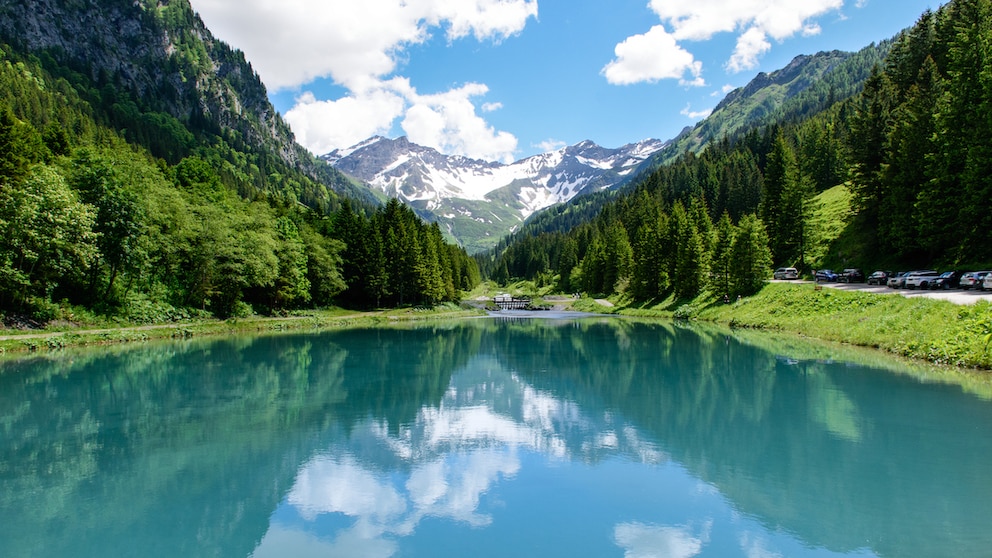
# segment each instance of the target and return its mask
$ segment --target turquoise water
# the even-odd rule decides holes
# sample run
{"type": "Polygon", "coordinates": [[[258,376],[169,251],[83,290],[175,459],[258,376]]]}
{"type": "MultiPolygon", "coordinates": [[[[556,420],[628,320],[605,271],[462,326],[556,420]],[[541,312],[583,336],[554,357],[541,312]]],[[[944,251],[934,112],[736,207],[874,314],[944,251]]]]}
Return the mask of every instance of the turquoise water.
{"type": "Polygon", "coordinates": [[[986,556],[992,553],[992,403],[954,385],[925,383],[915,376],[836,361],[821,348],[814,358],[792,349],[763,349],[723,332],[605,320],[510,320],[480,319],[435,326],[208,340],[63,353],[0,364],[0,557],[220,556],[224,557],[589,556],[667,557],[986,556]]]}

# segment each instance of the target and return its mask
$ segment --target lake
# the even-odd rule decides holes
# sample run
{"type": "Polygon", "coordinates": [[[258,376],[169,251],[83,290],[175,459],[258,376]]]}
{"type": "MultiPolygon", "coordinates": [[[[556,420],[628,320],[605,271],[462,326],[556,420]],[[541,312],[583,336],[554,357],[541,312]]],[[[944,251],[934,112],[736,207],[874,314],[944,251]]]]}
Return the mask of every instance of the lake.
{"type": "Polygon", "coordinates": [[[61,352],[0,363],[0,557],[232,557],[583,556],[604,557],[987,556],[992,550],[992,392],[982,376],[960,383],[867,353],[740,332],[599,318],[578,320],[478,319],[439,324],[187,341],[61,352]]]}

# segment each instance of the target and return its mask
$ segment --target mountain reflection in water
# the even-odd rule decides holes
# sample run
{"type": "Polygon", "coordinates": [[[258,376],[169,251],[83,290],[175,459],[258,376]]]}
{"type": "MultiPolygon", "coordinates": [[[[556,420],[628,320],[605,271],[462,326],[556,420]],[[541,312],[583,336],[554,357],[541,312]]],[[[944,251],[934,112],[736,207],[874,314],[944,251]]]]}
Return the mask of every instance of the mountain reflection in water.
{"type": "Polygon", "coordinates": [[[984,427],[992,422],[992,404],[953,385],[924,384],[915,377],[823,359],[784,358],[726,332],[598,319],[592,320],[472,320],[439,325],[187,342],[56,354],[50,357],[6,362],[0,374],[0,556],[398,556],[402,555],[673,556],[980,556],[992,542],[985,524],[992,507],[992,486],[986,476],[992,445],[984,427]]]}

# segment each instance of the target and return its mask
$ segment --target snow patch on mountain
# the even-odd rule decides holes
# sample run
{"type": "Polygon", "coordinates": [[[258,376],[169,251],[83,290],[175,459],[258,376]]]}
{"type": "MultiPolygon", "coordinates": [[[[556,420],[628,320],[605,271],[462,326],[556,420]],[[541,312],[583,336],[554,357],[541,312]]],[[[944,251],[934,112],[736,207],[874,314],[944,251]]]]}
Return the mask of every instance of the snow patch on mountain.
{"type": "Polygon", "coordinates": [[[663,148],[666,143],[651,139],[613,149],[604,148],[588,140],[575,145],[505,164],[442,154],[434,149],[412,143],[405,137],[390,139],[376,136],[351,147],[326,154],[321,158],[341,171],[390,196],[394,196],[429,214],[444,225],[458,239],[467,234],[480,235],[490,244],[516,227],[535,212],[555,204],[567,201],[582,193],[612,188],[632,177],[652,155],[663,148]],[[468,220],[490,228],[458,226],[458,220],[468,220]]]}
{"type": "Polygon", "coordinates": [[[326,154],[321,158],[340,170],[387,194],[409,202],[418,201],[427,202],[429,207],[449,198],[484,201],[495,191],[516,183],[527,184],[519,189],[518,200],[523,217],[556,203],[567,201],[596,181],[598,189],[605,189],[617,184],[665,145],[659,140],[647,140],[615,149],[603,148],[590,141],[524,159],[508,165],[442,154],[433,149],[411,143],[404,137],[393,140],[381,137],[373,137],[354,146],[326,154]]]}

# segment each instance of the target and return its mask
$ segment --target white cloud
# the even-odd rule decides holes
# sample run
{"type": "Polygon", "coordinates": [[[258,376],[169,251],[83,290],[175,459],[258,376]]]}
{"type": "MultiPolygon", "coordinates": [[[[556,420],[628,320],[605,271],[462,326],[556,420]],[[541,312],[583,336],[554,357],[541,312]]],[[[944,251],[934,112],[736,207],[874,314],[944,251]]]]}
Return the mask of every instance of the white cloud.
{"type": "Polygon", "coordinates": [[[456,0],[428,0],[426,4],[434,4],[432,11],[436,12],[438,20],[448,20],[451,25],[448,32],[449,39],[455,39],[471,34],[480,40],[486,39],[499,40],[521,31],[530,17],[538,17],[538,0],[456,0]]]}
{"type": "Polygon", "coordinates": [[[713,109],[707,109],[700,111],[691,111],[691,105],[686,105],[686,107],[679,113],[693,120],[697,120],[705,118],[709,116],[713,111],[713,109]]]}
{"type": "Polygon", "coordinates": [[[403,114],[406,103],[402,97],[386,89],[380,89],[366,92],[358,96],[348,96],[338,100],[320,101],[311,93],[305,93],[297,99],[296,105],[286,113],[285,117],[295,133],[297,141],[318,155],[326,153],[336,148],[348,147],[371,136],[388,134],[394,120],[403,114]]]}
{"type": "Polygon", "coordinates": [[[651,82],[663,79],[683,79],[687,72],[693,76],[692,84],[700,79],[702,64],[694,59],[693,55],[679,46],[674,36],[668,33],[662,25],[655,26],[646,33],[629,37],[615,47],[615,59],[605,66],[602,72],[610,83],[616,85],[625,85],[643,82],[651,82]]]}
{"type": "Polygon", "coordinates": [[[651,0],[649,6],[661,19],[673,28],[675,37],[680,40],[706,40],[718,33],[744,31],[755,28],[781,41],[802,30],[810,19],[842,7],[844,0],[651,0]]]}
{"type": "Polygon", "coordinates": [[[503,107],[502,103],[496,102],[492,102],[490,103],[484,103],[481,108],[483,112],[493,112],[502,109],[503,107]]]}
{"type": "Polygon", "coordinates": [[[537,0],[365,0],[358,2],[347,0],[282,0],[276,3],[269,0],[191,0],[194,7],[217,36],[243,50],[267,86],[276,90],[307,84],[316,78],[330,76],[337,82],[356,92],[371,78],[383,77],[393,72],[404,47],[422,43],[431,37],[430,28],[446,27],[449,41],[472,35],[479,40],[500,40],[522,31],[528,19],[537,16],[537,0]]]}
{"type": "Polygon", "coordinates": [[[322,457],[316,459],[302,469],[287,499],[305,519],[311,521],[321,514],[336,513],[362,517],[377,524],[386,523],[400,516],[407,511],[407,501],[394,487],[367,470],[349,457],[339,462],[322,457]]]}
{"type": "Polygon", "coordinates": [[[727,64],[727,68],[731,71],[736,73],[756,66],[758,62],[759,57],[770,50],[772,45],[768,41],[764,32],[756,28],[752,28],[738,37],[736,49],[727,64]]]}
{"type": "Polygon", "coordinates": [[[469,83],[460,88],[433,95],[420,95],[411,89],[408,93],[408,100],[412,105],[406,112],[401,125],[411,141],[418,144],[433,147],[444,153],[462,155],[468,157],[489,160],[500,160],[507,163],[512,162],[518,139],[511,134],[496,130],[477,114],[475,106],[470,98],[488,93],[488,88],[483,84],[469,83]]]}
{"type": "Polygon", "coordinates": [[[568,146],[566,142],[550,138],[532,146],[538,148],[544,153],[556,151],[562,148],[568,146]]]}
{"type": "Polygon", "coordinates": [[[687,527],[678,527],[647,525],[636,523],[624,523],[616,526],[614,532],[614,538],[617,545],[625,548],[625,558],[690,558],[700,554],[708,537],[708,533],[701,538],[692,535],[687,527]]]}
{"type": "Polygon", "coordinates": [[[767,548],[768,542],[760,535],[745,532],[740,535],[740,545],[744,555],[748,558],[782,558],[782,554],[767,548]]]}
{"type": "MultiPolygon", "coordinates": [[[[432,30],[444,30],[449,42],[467,37],[498,42],[522,31],[530,18],[537,18],[538,0],[320,0],[240,0],[192,0],[193,5],[216,36],[241,49],[270,90],[300,87],[319,78],[329,78],[349,92],[339,99],[317,99],[313,93],[304,93],[286,116],[300,143],[317,154],[349,146],[372,135],[387,133],[400,117],[411,140],[428,139],[428,145],[448,153],[487,159],[511,160],[518,140],[511,134],[493,129],[479,116],[469,98],[486,93],[476,83],[421,98],[405,79],[395,75],[407,48],[429,40],[432,30]]],[[[485,113],[500,107],[500,103],[488,103],[481,109],[485,113]]]]}
{"type": "Polygon", "coordinates": [[[738,87],[728,84],[726,84],[718,90],[714,91],[711,95],[713,97],[718,97],[725,96],[732,91],[734,91],[738,87]]]}
{"type": "MultiPolygon", "coordinates": [[[[797,34],[807,36],[820,33],[820,28],[812,19],[841,8],[844,0],[650,0],[649,6],[659,17],[662,24],[651,29],[647,34],[631,36],[616,46],[616,59],[603,70],[610,84],[623,84],[679,78],[683,85],[704,85],[701,78],[702,66],[681,44],[686,41],[705,41],[720,33],[738,33],[737,46],[725,65],[729,71],[737,72],[753,68],[758,64],[758,58],[772,48],[769,38],[782,41],[797,34]],[[687,81],[684,76],[690,71],[695,78],[687,81]]],[[[859,0],[860,7],[867,0],[859,0]]]]}

